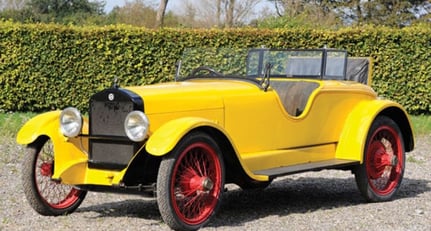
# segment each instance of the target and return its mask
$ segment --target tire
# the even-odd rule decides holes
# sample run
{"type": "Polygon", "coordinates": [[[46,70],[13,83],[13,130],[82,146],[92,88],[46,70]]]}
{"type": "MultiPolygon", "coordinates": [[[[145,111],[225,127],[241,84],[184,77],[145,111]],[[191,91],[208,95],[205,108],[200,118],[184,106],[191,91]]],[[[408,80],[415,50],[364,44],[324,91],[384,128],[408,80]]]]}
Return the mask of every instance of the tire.
{"type": "Polygon", "coordinates": [[[50,216],[55,216],[68,214],[76,210],[85,198],[87,191],[83,191],[75,188],[72,186],[62,184],[51,179],[54,165],[54,155],[52,142],[48,139],[42,138],[27,146],[27,154],[24,159],[22,166],[22,178],[23,190],[28,201],[31,207],[41,215],[50,216]]]}
{"type": "Polygon", "coordinates": [[[361,193],[368,202],[379,202],[391,200],[398,190],[401,184],[403,178],[405,166],[405,152],[402,134],[397,124],[391,119],[385,116],[378,116],[373,123],[368,133],[363,156],[363,163],[355,170],[355,179],[358,187],[361,193]]]}
{"type": "Polygon", "coordinates": [[[216,212],[220,204],[224,187],[224,164],[220,149],[215,141],[205,133],[196,132],[190,134],[183,138],[170,154],[164,157],[161,163],[158,174],[157,183],[157,199],[159,210],[165,223],[171,228],[175,230],[196,230],[205,225],[216,212]]]}

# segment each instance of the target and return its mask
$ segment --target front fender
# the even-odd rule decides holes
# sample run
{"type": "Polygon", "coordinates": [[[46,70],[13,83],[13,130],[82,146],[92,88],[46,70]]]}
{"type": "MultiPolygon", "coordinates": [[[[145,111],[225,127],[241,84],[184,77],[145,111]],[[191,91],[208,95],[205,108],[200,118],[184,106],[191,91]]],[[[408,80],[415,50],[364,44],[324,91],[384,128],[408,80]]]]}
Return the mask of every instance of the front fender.
{"type": "Polygon", "coordinates": [[[61,111],[57,110],[58,111],[53,111],[44,113],[36,116],[31,119],[22,126],[17,135],[16,140],[18,144],[29,144],[35,141],[39,136],[44,135],[51,137],[51,138],[56,137],[63,137],[59,129],[59,118],[61,111]]]}
{"type": "MultiPolygon", "coordinates": [[[[87,139],[82,137],[68,138],[63,135],[60,130],[60,118],[61,111],[58,110],[45,113],[35,116],[26,123],[23,126],[18,132],[16,140],[18,144],[22,144],[24,145],[32,143],[42,136],[48,137],[52,142],[54,150],[54,157],[55,163],[52,179],[61,179],[62,182],[68,184],[83,184],[87,180],[85,174],[87,170],[87,154],[88,143],[87,139]]],[[[88,124],[86,119],[84,119],[82,134],[88,134],[88,124]]]]}
{"type": "Polygon", "coordinates": [[[150,154],[156,156],[162,156],[166,154],[171,151],[183,136],[193,129],[199,127],[204,126],[208,126],[213,127],[226,134],[223,128],[215,122],[203,118],[197,117],[186,117],[183,118],[172,120],[166,123],[159,128],[151,135],[146,144],[146,151],[150,154]]]}
{"type": "MultiPolygon", "coordinates": [[[[383,114],[394,119],[395,122],[400,122],[391,112],[395,111],[399,114],[403,114],[407,119],[402,122],[409,123],[406,127],[411,127],[407,114],[400,104],[387,100],[374,100],[372,101],[364,101],[360,103],[352,110],[347,119],[340,137],[336,152],[336,158],[342,159],[359,160],[362,164],[364,150],[368,132],[373,122],[378,115],[383,114]]],[[[410,136],[412,133],[410,129],[410,133],[405,131],[403,135],[410,136]]]]}

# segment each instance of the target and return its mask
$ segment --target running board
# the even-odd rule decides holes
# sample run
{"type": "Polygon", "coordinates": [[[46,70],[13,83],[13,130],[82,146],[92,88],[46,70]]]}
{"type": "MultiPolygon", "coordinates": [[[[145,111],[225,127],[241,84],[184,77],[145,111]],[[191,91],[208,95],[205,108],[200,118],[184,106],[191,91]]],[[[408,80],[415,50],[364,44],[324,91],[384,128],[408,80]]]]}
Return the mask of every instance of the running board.
{"type": "Polygon", "coordinates": [[[253,173],[257,175],[264,175],[268,176],[272,178],[280,176],[308,171],[316,171],[325,169],[329,169],[340,168],[360,164],[360,162],[356,160],[334,159],[330,159],[332,160],[328,160],[316,162],[312,162],[308,163],[289,166],[285,166],[274,168],[255,171],[253,173]]]}

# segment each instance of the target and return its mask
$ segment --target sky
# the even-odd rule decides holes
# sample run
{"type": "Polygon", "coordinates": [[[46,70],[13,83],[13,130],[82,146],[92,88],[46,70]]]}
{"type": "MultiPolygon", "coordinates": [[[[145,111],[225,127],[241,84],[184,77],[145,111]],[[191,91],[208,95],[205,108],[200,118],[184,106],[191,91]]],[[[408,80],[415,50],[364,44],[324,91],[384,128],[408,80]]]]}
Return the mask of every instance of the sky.
{"type": "MultiPolygon", "coordinates": [[[[126,0],[105,0],[106,2],[105,8],[105,12],[108,13],[116,6],[122,6],[125,4],[126,0]]],[[[169,0],[167,7],[167,10],[180,9],[182,6],[182,2],[184,2],[184,0],[169,0]]],[[[147,0],[144,2],[150,2],[155,6],[157,7],[159,4],[160,0],[147,0]]],[[[129,0],[129,2],[132,2],[134,0],[129,0]]],[[[264,4],[268,4],[266,3],[261,3],[264,4]]]]}
{"type": "MultiPolygon", "coordinates": [[[[267,1],[262,0],[260,1],[262,2],[255,6],[256,13],[252,14],[250,14],[248,19],[245,20],[251,20],[256,18],[259,17],[259,10],[264,9],[268,10],[265,12],[273,12],[274,15],[275,13],[275,9],[273,5],[267,1]]],[[[169,0],[167,7],[167,12],[172,11],[177,13],[177,15],[181,15],[183,13],[184,7],[184,3],[186,0],[169,0]]],[[[124,6],[127,1],[132,2],[136,0],[105,0],[106,4],[105,5],[105,13],[107,13],[111,12],[114,7],[119,6],[124,6]]],[[[144,0],[144,3],[149,4],[156,9],[157,9],[160,3],[160,0],[144,0]]],[[[202,1],[200,0],[187,0],[189,2],[198,1],[202,1]]]]}
{"type": "Polygon", "coordinates": [[[109,12],[114,8],[112,7],[118,6],[124,4],[124,1],[122,0],[105,0],[106,2],[105,8],[105,12],[109,12]]]}

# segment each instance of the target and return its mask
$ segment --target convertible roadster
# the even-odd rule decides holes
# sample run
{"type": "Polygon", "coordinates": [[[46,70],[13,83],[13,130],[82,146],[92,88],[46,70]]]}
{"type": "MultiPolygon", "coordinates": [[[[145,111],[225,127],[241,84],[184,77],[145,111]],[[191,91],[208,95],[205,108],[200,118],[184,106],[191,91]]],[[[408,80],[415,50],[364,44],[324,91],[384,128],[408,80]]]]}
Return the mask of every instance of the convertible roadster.
{"type": "Polygon", "coordinates": [[[207,224],[220,205],[226,184],[236,184],[243,189],[265,188],[277,177],[308,171],[327,169],[349,170],[353,173],[359,190],[367,202],[378,202],[392,200],[400,186],[405,168],[405,153],[414,149],[414,140],[411,123],[404,108],[395,102],[380,98],[371,87],[372,61],[368,58],[348,57],[347,51],[330,49],[311,49],[297,50],[260,48],[256,49],[186,49],[177,67],[175,81],[151,85],[122,87],[119,79],[107,88],[91,96],[88,103],[88,112],[82,113],[73,107],[41,114],[30,120],[22,127],[17,136],[17,142],[27,146],[22,172],[24,191],[30,205],[40,214],[54,216],[68,214],[76,210],[86,196],[87,191],[130,193],[155,197],[163,220],[170,228],[177,230],[196,230],[207,224]]]}

